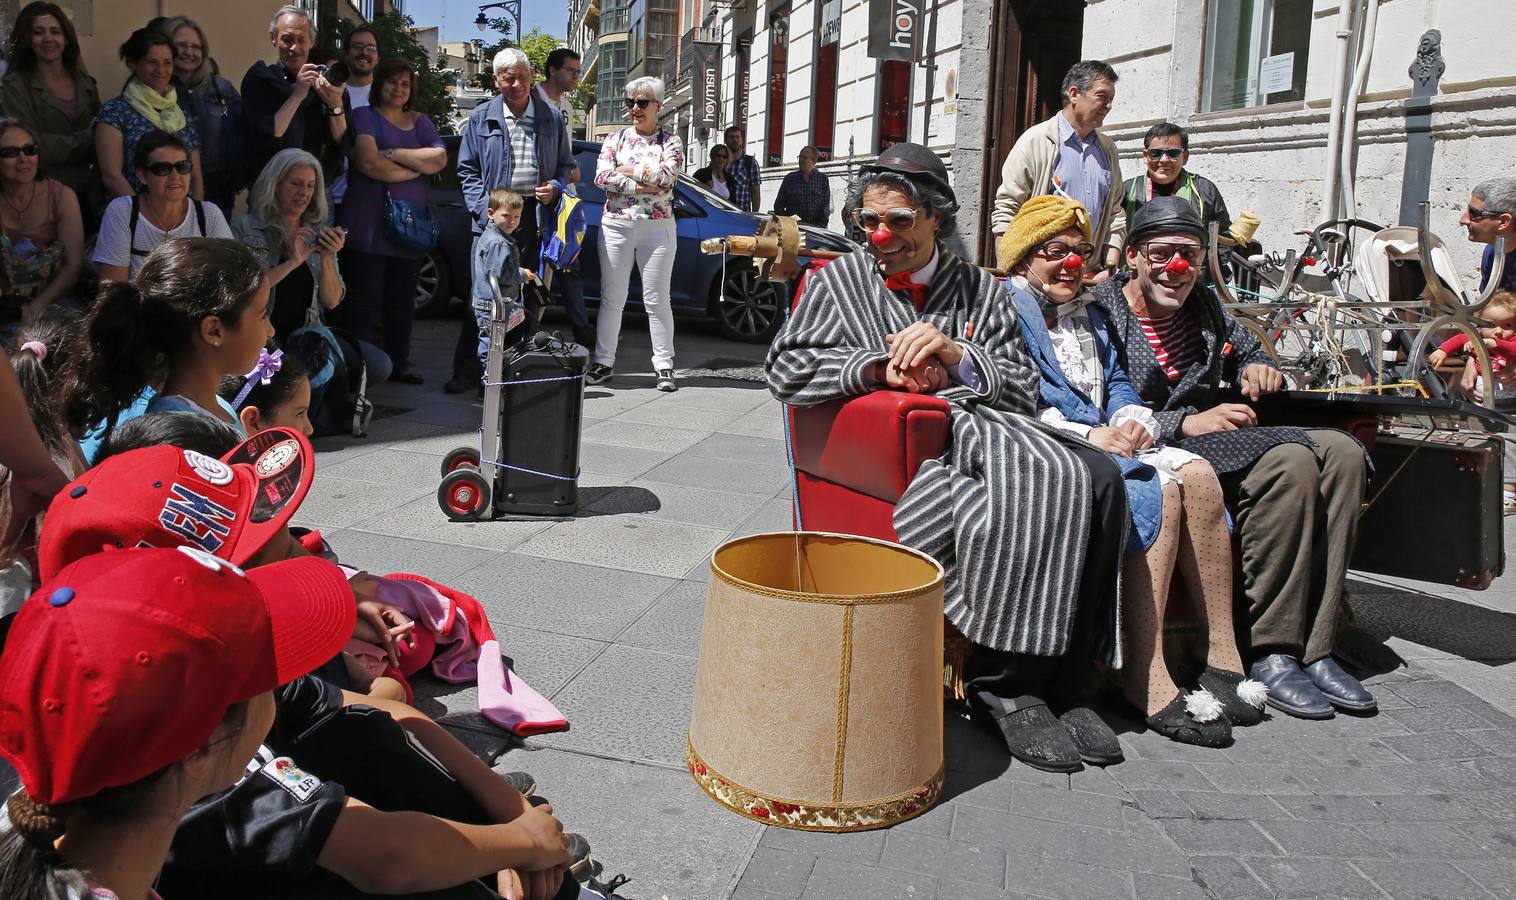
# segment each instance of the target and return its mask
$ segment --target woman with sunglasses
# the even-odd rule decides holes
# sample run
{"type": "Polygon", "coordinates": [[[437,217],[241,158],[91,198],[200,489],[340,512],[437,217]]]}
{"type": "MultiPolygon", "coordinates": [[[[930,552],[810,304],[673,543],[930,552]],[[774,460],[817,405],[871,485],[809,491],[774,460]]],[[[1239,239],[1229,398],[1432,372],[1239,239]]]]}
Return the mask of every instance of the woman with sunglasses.
{"type": "Polygon", "coordinates": [[[71,293],[82,269],[84,235],[78,199],[69,187],[55,180],[40,177],[41,140],[32,128],[16,119],[0,119],[0,332],[36,319],[54,302],[71,293]]]}
{"type": "Polygon", "coordinates": [[[96,121],[95,142],[100,171],[108,196],[128,197],[144,190],[146,186],[135,171],[136,145],[148,132],[161,131],[177,136],[188,149],[190,165],[189,195],[198,200],[204,199],[200,160],[198,124],[179,106],[177,92],[173,85],[174,55],[170,40],[156,29],[142,28],[134,32],[120,48],[120,56],[131,72],[120,95],[104,104],[96,121]]]}
{"type": "Polygon", "coordinates": [[[1219,748],[1230,741],[1232,726],[1261,722],[1266,689],[1259,683],[1245,679],[1233,625],[1231,547],[1221,487],[1212,468],[1202,457],[1169,446],[1155,447],[1158,430],[1154,416],[1135,392],[1122,366],[1107,314],[1084,285],[1088,260],[1093,259],[1089,217],[1081,203],[1049,194],[1027,200],[1001,240],[999,258],[1011,263],[1011,296],[1028,351],[1040,370],[1038,418],[1049,425],[1072,433],[1108,453],[1122,470],[1131,522],[1123,567],[1122,622],[1127,654],[1121,680],[1123,694],[1154,730],[1178,742],[1219,748]],[[1174,665],[1178,680],[1164,658],[1162,637],[1169,586],[1177,569],[1195,606],[1201,609],[1209,637],[1202,665],[1174,665]],[[1200,669],[1198,678],[1182,673],[1200,669]]]}
{"type": "Polygon", "coordinates": [[[190,197],[190,186],[193,169],[190,149],[178,136],[152,130],[135,143],[134,176],[145,186],[139,195],[118,197],[111,201],[102,220],[94,257],[102,281],[132,281],[153,249],[170,238],[199,236],[231,239],[233,235],[221,210],[215,205],[190,197]]]}
{"type": "Polygon", "coordinates": [[[595,183],[607,193],[601,224],[599,248],[601,292],[593,362],[586,374],[587,384],[600,385],[612,379],[622,318],[634,264],[640,270],[643,306],[649,324],[657,389],[666,393],[678,390],[674,375],[673,321],[670,292],[676,246],[676,227],[673,211],[673,188],[685,159],[678,137],[659,128],[658,115],[666,92],[662,79],[642,76],[626,84],[626,107],[633,125],[606,137],[598,159],[595,183]]]}
{"type": "Polygon", "coordinates": [[[696,171],[693,177],[722,199],[729,200],[731,195],[727,180],[727,168],[731,159],[731,151],[723,144],[718,144],[710,151],[710,162],[708,166],[696,171]]]}
{"type": "Polygon", "coordinates": [[[40,137],[39,166],[53,178],[72,189],[83,206],[85,227],[93,233],[103,201],[95,168],[94,120],[102,106],[95,80],[84,69],[79,41],[69,16],[55,3],[39,1],[26,4],[17,17],[7,49],[9,66],[0,85],[0,105],[7,114],[31,126],[40,137]]]}

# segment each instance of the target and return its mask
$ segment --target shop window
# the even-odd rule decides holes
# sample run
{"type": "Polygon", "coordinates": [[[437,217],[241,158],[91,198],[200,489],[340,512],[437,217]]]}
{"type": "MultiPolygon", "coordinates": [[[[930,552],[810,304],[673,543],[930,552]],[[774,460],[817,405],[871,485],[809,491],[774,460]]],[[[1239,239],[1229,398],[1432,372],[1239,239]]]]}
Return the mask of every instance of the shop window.
{"type": "Polygon", "coordinates": [[[770,75],[766,130],[764,146],[765,166],[778,166],[783,164],[784,126],[786,99],[788,31],[790,10],[785,8],[775,12],[772,16],[769,29],[770,39],[770,75]]]}
{"type": "Polygon", "coordinates": [[[817,149],[818,161],[825,162],[833,159],[840,41],[841,0],[827,0],[819,6],[817,28],[820,44],[817,50],[814,86],[812,96],[811,142],[817,149]]]}
{"type": "Polygon", "coordinates": [[[1312,0],[1211,0],[1207,17],[1205,66],[1201,112],[1224,111],[1303,99],[1312,19],[1312,0]]]}
{"type": "Polygon", "coordinates": [[[878,80],[878,132],[876,153],[881,153],[891,147],[908,139],[912,64],[906,61],[891,60],[880,63],[878,80]]]}

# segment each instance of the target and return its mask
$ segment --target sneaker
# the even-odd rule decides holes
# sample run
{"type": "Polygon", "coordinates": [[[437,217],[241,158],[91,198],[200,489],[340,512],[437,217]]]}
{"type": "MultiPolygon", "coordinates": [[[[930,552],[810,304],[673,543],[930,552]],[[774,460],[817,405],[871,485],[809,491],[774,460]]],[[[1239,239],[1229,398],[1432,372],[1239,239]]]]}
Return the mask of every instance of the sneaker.
{"type": "Polygon", "coordinates": [[[614,374],[611,366],[597,363],[591,365],[587,370],[585,376],[585,382],[590,385],[599,385],[608,382],[614,374]]]}
{"type": "Polygon", "coordinates": [[[606,882],[602,882],[597,878],[591,878],[586,882],[582,882],[581,898],[588,897],[604,898],[604,900],[628,900],[623,895],[616,893],[617,889],[631,881],[624,874],[618,874],[606,882]]]}
{"type": "Polygon", "coordinates": [[[563,836],[567,844],[567,848],[573,860],[569,868],[569,876],[582,884],[592,877],[594,867],[594,863],[591,857],[591,848],[589,842],[581,834],[565,832],[563,836]]]}
{"type": "Polygon", "coordinates": [[[678,387],[674,377],[674,371],[670,368],[666,369],[660,369],[656,371],[657,380],[656,385],[658,390],[662,392],[674,392],[678,390],[678,387]]]}
{"type": "Polygon", "coordinates": [[[535,792],[537,784],[533,776],[524,772],[507,772],[501,776],[507,783],[524,797],[531,798],[535,792]]]}

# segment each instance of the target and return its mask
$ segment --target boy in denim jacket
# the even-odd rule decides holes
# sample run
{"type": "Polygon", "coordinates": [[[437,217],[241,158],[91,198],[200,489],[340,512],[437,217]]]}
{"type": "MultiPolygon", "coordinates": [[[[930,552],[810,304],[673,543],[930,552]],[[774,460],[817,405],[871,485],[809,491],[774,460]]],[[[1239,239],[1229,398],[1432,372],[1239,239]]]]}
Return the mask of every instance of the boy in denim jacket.
{"type": "Polygon", "coordinates": [[[489,276],[494,276],[499,286],[501,296],[510,308],[508,328],[517,328],[525,318],[521,300],[523,283],[537,280],[536,274],[520,266],[520,251],[511,235],[520,223],[523,204],[522,197],[511,189],[497,188],[490,193],[488,201],[489,224],[478,238],[473,249],[471,304],[478,326],[478,355],[481,365],[487,371],[490,336],[490,325],[494,295],[489,276]]]}

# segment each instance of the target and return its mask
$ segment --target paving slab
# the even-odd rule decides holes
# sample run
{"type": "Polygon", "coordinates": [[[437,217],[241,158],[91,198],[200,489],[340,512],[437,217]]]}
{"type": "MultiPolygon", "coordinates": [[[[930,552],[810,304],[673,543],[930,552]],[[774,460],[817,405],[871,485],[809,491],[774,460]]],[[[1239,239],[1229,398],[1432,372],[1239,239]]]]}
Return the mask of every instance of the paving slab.
{"type": "Polygon", "coordinates": [[[730,536],[789,529],[792,521],[780,406],[755,382],[711,377],[711,371],[761,364],[764,348],[733,345],[680,320],[680,367],[706,370],[671,395],[653,391],[641,318],[630,316],[617,380],[585,391],[579,517],[452,524],[435,507],[436,467],[443,452],[475,440],[481,408],[439,392],[456,322],[417,323],[428,383],[420,388],[378,384],[372,394],[385,412],[366,439],[318,440],[318,479],[297,521],[322,527],[346,560],[374,571],[410,570],[478,595],[517,674],[560,705],[572,730],[519,744],[478,717],[475,687],[416,678],[417,703],[500,769],[532,771],[566,823],[588,835],[609,873],[626,872],[625,897],[772,900],[866,897],[1001,900],[1005,898],[1508,897],[1516,895],[1516,581],[1504,579],[1484,593],[1354,573],[1352,643],[1383,663],[1366,681],[1381,699],[1379,715],[1306,722],[1275,713],[1219,751],[1174,744],[1119,715],[1126,763],[1061,776],[1011,761],[997,737],[949,703],[945,720],[946,788],[938,807],[891,830],[823,835],[766,827],[734,815],[700,794],[682,765],[711,551],[730,536]]]}

